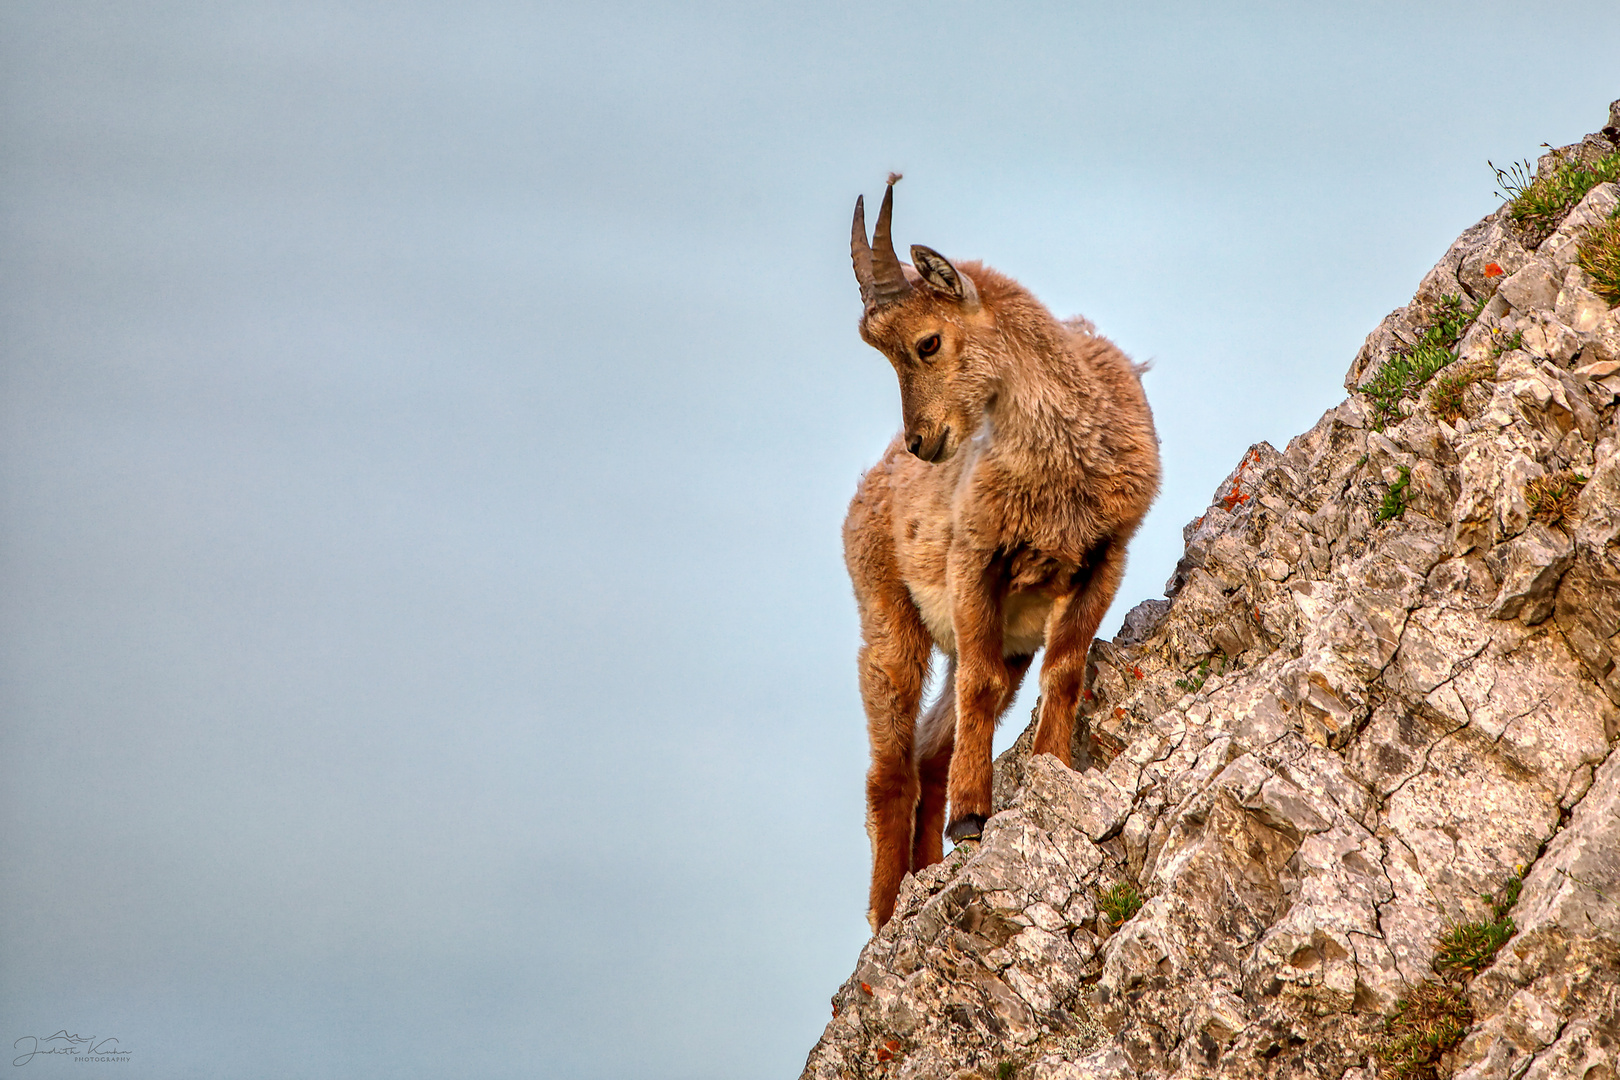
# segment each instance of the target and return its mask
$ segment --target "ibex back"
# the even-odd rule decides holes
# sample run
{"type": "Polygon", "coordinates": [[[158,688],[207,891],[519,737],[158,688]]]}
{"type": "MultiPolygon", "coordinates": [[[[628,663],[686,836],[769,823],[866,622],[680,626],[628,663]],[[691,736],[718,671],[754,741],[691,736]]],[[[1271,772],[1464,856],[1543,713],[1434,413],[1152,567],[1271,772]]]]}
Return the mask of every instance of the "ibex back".
{"type": "Polygon", "coordinates": [[[912,246],[912,266],[898,261],[890,235],[893,175],[868,245],[862,199],[856,201],[851,250],[864,304],[859,334],[889,359],[899,376],[904,428],[861,482],[844,523],[844,543],[862,625],[859,674],[873,757],[867,781],[867,825],[873,851],[869,919],[875,932],[891,917],[903,875],[941,860],[945,832],[956,842],[977,836],[991,811],[993,730],[1043,643],[1040,717],[1033,749],[1071,764],[1070,745],[1091,641],[1121,581],[1126,548],[1156,493],[1159,475],[1157,440],[1137,367],[1082,320],[1060,322],[1017,282],[976,262],[954,264],[928,247],[912,246]],[[937,699],[917,721],[932,652],[936,645],[948,658],[948,675],[937,699]]]}

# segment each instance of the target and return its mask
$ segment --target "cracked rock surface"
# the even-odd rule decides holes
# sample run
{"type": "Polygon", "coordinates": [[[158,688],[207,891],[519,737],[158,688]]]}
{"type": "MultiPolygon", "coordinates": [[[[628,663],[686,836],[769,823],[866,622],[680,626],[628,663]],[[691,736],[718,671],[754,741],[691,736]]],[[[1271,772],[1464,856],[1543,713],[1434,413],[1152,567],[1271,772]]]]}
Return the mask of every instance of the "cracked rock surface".
{"type": "MultiPolygon", "coordinates": [[[[1009,1068],[1022,1080],[1299,1076],[1368,1080],[1380,1075],[1373,1042],[1397,1000],[1432,974],[1438,935],[1452,925],[1488,917],[1485,897],[1522,870],[1516,935],[1467,987],[1475,1021],[1439,1072],[1479,1080],[1620,1077],[1620,577],[1620,311],[1596,298],[1573,255],[1584,230],[1613,214],[1620,192],[1596,186],[1549,236],[1530,246],[1503,209],[1464,232],[1401,308],[1371,333],[1346,377],[1352,395],[1284,449],[1255,445],[1184,534],[1187,548],[1163,599],[1138,605],[1114,641],[1095,644],[1083,773],[1029,753],[1030,731],[997,762],[996,809],[982,836],[904,882],[896,915],[862,952],[803,1077],[992,1078],[1009,1068]],[[1482,309],[1456,348],[1483,376],[1464,393],[1464,417],[1448,423],[1420,393],[1383,429],[1359,388],[1428,325],[1448,293],[1482,309]],[[1572,514],[1542,520],[1525,485],[1558,472],[1587,477],[1572,514]],[[1099,894],[1123,882],[1140,892],[1141,910],[1117,925],[1099,909],[1099,894]],[[1409,474],[1403,513],[1378,521],[1390,484],[1409,474]]],[[[1618,145],[1600,134],[1565,152],[1608,152],[1618,145]]]]}

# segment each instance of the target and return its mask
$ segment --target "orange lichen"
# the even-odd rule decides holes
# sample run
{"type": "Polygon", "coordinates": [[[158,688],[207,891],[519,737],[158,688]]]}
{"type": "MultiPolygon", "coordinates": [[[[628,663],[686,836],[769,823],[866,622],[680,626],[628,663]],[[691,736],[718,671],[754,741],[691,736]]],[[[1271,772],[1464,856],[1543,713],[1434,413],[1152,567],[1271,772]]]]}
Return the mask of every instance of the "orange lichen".
{"type": "Polygon", "coordinates": [[[1249,501],[1250,495],[1242,492],[1243,471],[1258,463],[1258,450],[1250,452],[1239,467],[1233,481],[1230,493],[1221,499],[1222,508],[1229,512],[1233,511],[1237,505],[1249,501]]]}

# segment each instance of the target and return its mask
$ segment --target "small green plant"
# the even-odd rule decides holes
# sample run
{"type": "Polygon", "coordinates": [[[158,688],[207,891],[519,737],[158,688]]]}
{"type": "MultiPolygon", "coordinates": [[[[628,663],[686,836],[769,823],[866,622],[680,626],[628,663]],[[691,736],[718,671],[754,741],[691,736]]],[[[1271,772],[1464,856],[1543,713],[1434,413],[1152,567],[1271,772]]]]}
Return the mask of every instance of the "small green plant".
{"type": "Polygon", "coordinates": [[[1522,865],[1517,868],[1514,876],[1508,879],[1501,890],[1493,897],[1483,897],[1491,906],[1493,918],[1500,920],[1505,918],[1518,901],[1522,893],[1524,868],[1522,865]]]}
{"type": "Polygon", "coordinates": [[[1142,907],[1142,900],[1136,888],[1129,882],[1122,881],[1097,895],[1098,907],[1108,919],[1111,927],[1118,927],[1135,915],[1142,907]]]}
{"type": "Polygon", "coordinates": [[[1520,894],[1524,891],[1524,866],[1518,866],[1512,876],[1503,883],[1502,890],[1492,897],[1478,897],[1490,904],[1490,918],[1506,918],[1520,898],[1520,894]]]}
{"type": "Polygon", "coordinates": [[[1505,353],[1523,348],[1523,330],[1516,330],[1509,334],[1502,334],[1499,328],[1493,330],[1491,335],[1490,352],[1491,359],[1496,359],[1505,353]]]}
{"type": "Polygon", "coordinates": [[[1397,1001],[1394,1014],[1385,1020],[1383,1036],[1376,1050],[1380,1062],[1389,1067],[1390,1075],[1401,1080],[1433,1080],[1438,1074],[1435,1066],[1443,1054],[1459,1043],[1473,1021],[1472,1012],[1463,989],[1455,984],[1430,981],[1419,984],[1407,997],[1397,1001]]]}
{"type": "Polygon", "coordinates": [[[1473,976],[1490,963],[1499,949],[1516,933],[1516,927],[1511,919],[1465,923],[1453,927],[1442,935],[1434,963],[1437,970],[1444,974],[1458,973],[1473,976]]]}
{"type": "Polygon", "coordinates": [[[1425,332],[1424,339],[1432,341],[1442,347],[1449,348],[1459,340],[1483,309],[1483,303],[1467,308],[1459,294],[1448,294],[1443,296],[1438,306],[1435,323],[1425,332]]]}
{"type": "Polygon", "coordinates": [[[1535,178],[1534,169],[1528,159],[1514,162],[1505,170],[1495,166],[1489,159],[1486,164],[1494,171],[1498,184],[1498,196],[1509,202],[1517,200],[1529,189],[1535,178]]]}
{"type": "MultiPolygon", "coordinates": [[[[1186,692],[1195,693],[1202,689],[1212,671],[1212,658],[1205,657],[1194,672],[1189,672],[1187,678],[1176,680],[1175,685],[1186,692]]],[[[1214,671],[1215,675],[1224,676],[1227,670],[1228,662],[1225,654],[1220,654],[1214,658],[1218,666],[1214,671]]]]}
{"type": "Polygon", "coordinates": [[[1511,203],[1510,217],[1524,232],[1524,246],[1533,248],[1553,232],[1564,216],[1597,184],[1620,179],[1620,150],[1588,162],[1574,154],[1562,155],[1546,176],[1532,175],[1528,161],[1517,163],[1504,170],[1487,163],[1495,172],[1501,195],[1511,203]]]}
{"type": "Polygon", "coordinates": [[[1442,369],[1457,359],[1454,347],[1467,328],[1483,309],[1483,304],[1466,308],[1460,294],[1446,294],[1439,303],[1434,322],[1422,331],[1416,343],[1391,355],[1362,389],[1375,410],[1374,428],[1381,431],[1387,424],[1400,419],[1399,403],[1403,398],[1415,394],[1442,369]]]}
{"type": "Polygon", "coordinates": [[[1579,495],[1587,480],[1587,476],[1572,470],[1564,470],[1532,479],[1525,485],[1524,494],[1532,518],[1554,526],[1572,519],[1576,511],[1579,495]]]}
{"type": "Polygon", "coordinates": [[[1509,913],[1518,900],[1522,887],[1522,879],[1517,875],[1510,879],[1495,896],[1484,896],[1492,912],[1489,919],[1456,925],[1441,936],[1433,964],[1435,970],[1443,975],[1470,978],[1488,966],[1502,946],[1516,934],[1517,928],[1509,913]]]}
{"type": "Polygon", "coordinates": [[[1011,1080],[1016,1075],[1017,1069],[1017,1064],[1013,1061],[1009,1059],[1004,1059],[998,1065],[996,1071],[997,1080],[1011,1080]]]}
{"type": "Polygon", "coordinates": [[[1382,522],[1401,517],[1407,508],[1408,504],[1406,492],[1410,482],[1411,468],[1401,465],[1398,477],[1387,490],[1376,514],[1376,521],[1382,522]]]}
{"type": "Polygon", "coordinates": [[[1620,304],[1620,213],[1615,213],[1607,222],[1589,229],[1577,248],[1577,259],[1581,269],[1593,280],[1593,290],[1611,305],[1620,304]]]}

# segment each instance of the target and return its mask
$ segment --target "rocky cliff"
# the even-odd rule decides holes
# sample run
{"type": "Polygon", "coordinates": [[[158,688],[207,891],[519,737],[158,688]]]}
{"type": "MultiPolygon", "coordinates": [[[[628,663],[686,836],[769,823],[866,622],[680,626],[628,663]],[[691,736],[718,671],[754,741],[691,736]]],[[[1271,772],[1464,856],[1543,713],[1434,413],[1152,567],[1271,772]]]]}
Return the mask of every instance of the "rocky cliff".
{"type": "Polygon", "coordinates": [[[1081,772],[1027,754],[1029,733],[997,763],[997,811],[982,837],[905,882],[897,915],[865,948],[803,1073],[806,1078],[1058,1078],[1463,1076],[1473,1080],[1614,1079],[1620,1072],[1620,625],[1620,300],[1600,272],[1604,229],[1620,250],[1616,183],[1596,181],[1620,162],[1620,101],[1602,133],[1544,157],[1531,177],[1504,178],[1516,199],[1463,233],[1404,306],[1373,331],[1348,371],[1348,398],[1282,450],[1256,444],[1185,531],[1186,551],[1163,600],[1139,604],[1114,642],[1095,645],[1081,772]]]}

